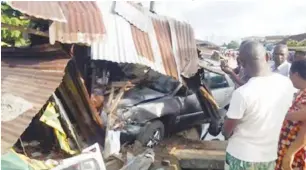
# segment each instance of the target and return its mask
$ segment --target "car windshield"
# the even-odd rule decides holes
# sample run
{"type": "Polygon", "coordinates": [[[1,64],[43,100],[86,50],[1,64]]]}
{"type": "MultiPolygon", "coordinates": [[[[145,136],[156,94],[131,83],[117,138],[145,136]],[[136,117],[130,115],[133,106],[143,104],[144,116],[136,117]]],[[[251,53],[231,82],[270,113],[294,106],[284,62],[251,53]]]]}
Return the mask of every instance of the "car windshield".
{"type": "Polygon", "coordinates": [[[165,94],[169,94],[173,92],[180,83],[180,82],[172,78],[170,78],[165,76],[161,76],[159,77],[153,81],[153,80],[146,82],[146,87],[147,87],[154,90],[165,94]]]}
{"type": "Polygon", "coordinates": [[[210,89],[216,89],[226,87],[228,86],[228,84],[224,76],[223,75],[208,71],[206,71],[204,75],[205,75],[204,77],[204,81],[208,84],[210,89]]]}

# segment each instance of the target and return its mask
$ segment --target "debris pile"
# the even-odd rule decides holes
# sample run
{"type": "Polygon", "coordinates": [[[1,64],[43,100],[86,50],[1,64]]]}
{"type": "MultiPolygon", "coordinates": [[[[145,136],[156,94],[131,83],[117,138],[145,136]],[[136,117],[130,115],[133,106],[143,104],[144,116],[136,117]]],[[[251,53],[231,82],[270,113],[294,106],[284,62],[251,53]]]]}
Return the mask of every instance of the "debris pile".
{"type": "MultiPolygon", "coordinates": [[[[8,4],[14,9],[22,11],[24,15],[38,22],[42,20],[48,21],[52,19],[52,24],[45,27],[49,32],[49,37],[46,32],[38,31],[43,37],[37,38],[35,44],[42,44],[23,48],[2,48],[1,54],[2,106],[1,114],[2,122],[2,144],[1,149],[8,163],[14,164],[14,159],[18,159],[15,163],[25,164],[33,169],[83,169],[87,167],[110,170],[115,169],[128,170],[137,169],[146,170],[152,167],[155,161],[159,156],[156,151],[142,146],[153,147],[169,134],[182,130],[184,124],[189,125],[213,122],[212,131],[219,132],[219,123],[218,108],[210,92],[201,81],[201,77],[204,73],[198,66],[198,59],[193,31],[189,24],[166,17],[157,15],[132,2],[114,2],[110,3],[94,2],[85,3],[77,2],[72,3],[68,2],[19,2],[15,1],[8,4]],[[53,12],[45,12],[29,6],[49,9],[47,5],[53,6],[51,11],[61,11],[61,15],[52,16],[53,12]],[[135,142],[134,147],[142,151],[132,152],[125,148],[135,142]],[[94,9],[94,16],[84,12],[83,7],[94,9]],[[71,21],[76,17],[71,17],[72,13],[82,18],[76,22],[71,21]],[[92,24],[99,20],[96,24],[102,28],[92,30],[92,24]],[[78,36],[74,38],[75,32],[80,28],[78,36]],[[44,44],[46,40],[55,45],[44,44]]],[[[168,159],[162,159],[162,164],[170,167],[168,159]]]]}

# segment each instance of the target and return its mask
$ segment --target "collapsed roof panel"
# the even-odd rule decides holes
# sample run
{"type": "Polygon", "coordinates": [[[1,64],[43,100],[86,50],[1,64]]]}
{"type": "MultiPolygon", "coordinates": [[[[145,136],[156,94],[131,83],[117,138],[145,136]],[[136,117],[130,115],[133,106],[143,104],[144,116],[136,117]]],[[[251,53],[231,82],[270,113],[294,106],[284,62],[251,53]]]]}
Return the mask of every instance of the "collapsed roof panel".
{"type": "Polygon", "coordinates": [[[179,65],[179,70],[180,74],[187,78],[189,78],[196,74],[198,69],[198,57],[196,43],[194,36],[194,33],[192,28],[191,25],[172,19],[168,19],[169,22],[172,40],[172,46],[177,65],[179,65]]]}
{"type": "Polygon", "coordinates": [[[3,154],[5,152],[15,144],[20,136],[28,126],[33,118],[45,104],[46,102],[61,82],[63,77],[66,65],[70,58],[66,53],[61,50],[61,48],[48,45],[44,46],[39,47],[18,49],[19,48],[2,48],[1,54],[2,58],[1,63],[1,93],[2,97],[1,118],[1,143],[2,141],[1,150],[3,154]]]}
{"type": "Polygon", "coordinates": [[[92,1],[60,1],[56,3],[58,3],[60,7],[63,11],[67,19],[67,23],[59,22],[53,22],[50,27],[49,32],[50,39],[50,43],[53,44],[57,41],[68,44],[77,43],[89,45],[96,39],[102,39],[105,32],[105,29],[101,14],[96,4],[96,2],[92,1]]]}
{"type": "Polygon", "coordinates": [[[8,5],[10,5],[12,8],[21,12],[28,15],[47,20],[50,20],[60,22],[67,22],[66,16],[64,14],[58,3],[55,1],[7,1],[8,5]]]}
{"type": "Polygon", "coordinates": [[[91,56],[93,60],[105,60],[120,63],[128,63],[144,65],[162,74],[170,76],[180,80],[180,74],[188,78],[194,75],[198,69],[198,59],[193,31],[190,25],[182,22],[177,21],[161,16],[154,14],[147,10],[142,8],[137,8],[129,3],[125,2],[112,4],[109,2],[96,2],[101,10],[106,29],[106,34],[104,38],[93,43],[91,47],[91,56]],[[125,10],[133,8],[134,12],[127,15],[125,10]],[[145,17],[147,21],[143,25],[140,24],[145,17]],[[173,23],[171,27],[169,22],[173,23]],[[119,14],[113,13],[114,11],[119,14]]]}
{"type": "Polygon", "coordinates": [[[169,75],[173,76],[174,78],[179,79],[179,77],[177,67],[177,63],[176,63],[172,49],[171,39],[171,35],[169,23],[164,19],[152,18],[154,28],[159,46],[163,62],[163,65],[165,69],[166,74],[169,75]]]}
{"type": "Polygon", "coordinates": [[[155,52],[153,51],[151,37],[147,33],[143,32],[139,29],[132,25],[123,18],[118,15],[114,14],[110,12],[111,6],[113,4],[108,4],[108,2],[97,2],[101,10],[103,18],[106,28],[106,34],[104,38],[100,40],[93,43],[91,47],[91,56],[93,60],[103,60],[110,61],[118,63],[125,63],[138,64],[142,65],[147,66],[163,74],[165,74],[163,66],[157,61],[161,61],[161,57],[160,59],[155,58],[155,52]]]}

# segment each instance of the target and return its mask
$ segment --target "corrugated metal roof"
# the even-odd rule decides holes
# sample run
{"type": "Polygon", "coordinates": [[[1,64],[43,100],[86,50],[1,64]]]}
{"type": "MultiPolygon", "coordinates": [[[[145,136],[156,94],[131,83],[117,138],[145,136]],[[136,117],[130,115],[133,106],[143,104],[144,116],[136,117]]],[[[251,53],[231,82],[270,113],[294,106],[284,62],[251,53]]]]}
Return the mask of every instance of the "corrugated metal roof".
{"type": "Polygon", "coordinates": [[[157,41],[159,45],[160,52],[162,57],[163,63],[165,70],[166,74],[176,78],[177,79],[179,79],[178,71],[177,69],[177,65],[173,54],[171,42],[171,36],[169,24],[167,20],[157,19],[152,18],[153,24],[155,31],[157,39],[157,41]]]}
{"type": "Polygon", "coordinates": [[[50,50],[47,46],[42,46],[41,49],[39,47],[23,49],[11,48],[1,48],[1,55],[2,58],[1,63],[1,85],[2,105],[1,118],[2,116],[1,125],[1,149],[2,153],[6,151],[15,144],[22,133],[23,133],[30,123],[32,119],[39,111],[61,82],[67,62],[69,61],[69,56],[58,47],[50,46],[50,50]],[[18,105],[14,105],[10,103],[3,103],[3,100],[10,100],[2,96],[12,95],[15,97],[22,98],[19,100],[24,100],[24,103],[29,103],[32,107],[28,110],[20,110],[18,105]],[[9,118],[7,117],[10,116],[7,112],[3,112],[4,107],[12,109],[11,113],[16,113],[15,117],[9,118]]]}
{"type": "Polygon", "coordinates": [[[89,45],[91,44],[91,42],[97,39],[102,39],[105,32],[105,30],[101,14],[97,6],[95,1],[59,1],[55,2],[39,1],[14,1],[10,4],[13,4],[12,7],[19,7],[14,9],[16,9],[26,14],[31,15],[38,18],[49,19],[55,21],[50,25],[49,32],[50,43],[53,44],[57,41],[64,43],[79,43],[89,45]],[[66,23],[58,19],[60,14],[65,18],[66,23]]]}
{"type": "Polygon", "coordinates": [[[149,22],[149,17],[142,12],[139,8],[137,10],[137,5],[132,3],[133,2],[120,1],[116,1],[114,11],[124,18],[125,19],[130,23],[142,31],[147,33],[151,31],[152,29],[149,22]]]}
{"type": "Polygon", "coordinates": [[[198,61],[199,61],[197,52],[196,41],[194,35],[193,29],[192,28],[189,24],[178,21],[172,19],[168,19],[170,27],[172,42],[172,46],[174,53],[175,59],[179,69],[179,73],[183,76],[187,78],[191,77],[195,74],[197,73],[198,67],[198,61]]]}
{"type": "MultiPolygon", "coordinates": [[[[190,25],[185,23],[169,19],[165,17],[159,16],[139,7],[136,8],[132,3],[132,5],[125,2],[125,6],[129,6],[134,8],[147,17],[146,25],[149,32],[143,31],[136,26],[135,22],[138,22],[138,18],[130,14],[122,17],[111,13],[112,5],[110,1],[107,6],[104,2],[97,1],[97,3],[101,10],[106,29],[106,34],[104,39],[93,43],[91,50],[92,58],[94,60],[106,60],[121,63],[131,63],[145,65],[160,73],[174,77],[180,80],[179,73],[188,78],[192,76],[198,71],[198,58],[196,44],[193,31],[190,25]]],[[[123,6],[120,10],[124,11],[123,6]]]]}
{"type": "Polygon", "coordinates": [[[154,34],[148,34],[138,29],[132,25],[123,18],[110,12],[111,6],[111,2],[102,2],[98,1],[97,3],[102,11],[102,15],[106,30],[106,34],[104,38],[93,43],[91,47],[91,56],[93,60],[105,60],[120,63],[126,63],[139,64],[147,66],[160,73],[165,74],[164,68],[162,62],[161,57],[156,57],[159,51],[152,47],[158,46],[157,41],[153,42],[152,41],[154,34]]]}
{"type": "Polygon", "coordinates": [[[133,25],[131,25],[131,29],[134,43],[136,47],[136,49],[138,53],[138,55],[147,58],[149,61],[154,62],[155,62],[154,56],[150,39],[148,33],[146,33],[137,28],[133,25]]]}
{"type": "Polygon", "coordinates": [[[49,29],[50,43],[53,44],[57,41],[64,43],[81,43],[89,45],[95,40],[102,39],[105,33],[105,29],[101,14],[97,6],[95,1],[61,1],[63,2],[58,2],[64,13],[67,19],[67,23],[55,22],[52,23],[49,29]]]}
{"type": "Polygon", "coordinates": [[[41,18],[42,19],[55,21],[62,22],[67,22],[66,18],[63,12],[60,7],[56,1],[52,2],[54,1],[7,1],[7,2],[12,8],[21,12],[37,18],[41,18]]]}

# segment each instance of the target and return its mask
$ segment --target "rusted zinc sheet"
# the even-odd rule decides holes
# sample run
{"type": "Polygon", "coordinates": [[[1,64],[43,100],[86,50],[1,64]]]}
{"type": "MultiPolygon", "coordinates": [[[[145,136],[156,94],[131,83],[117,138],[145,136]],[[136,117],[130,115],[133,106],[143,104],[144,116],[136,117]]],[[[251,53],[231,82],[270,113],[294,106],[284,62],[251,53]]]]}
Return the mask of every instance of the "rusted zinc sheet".
{"type": "Polygon", "coordinates": [[[59,5],[56,1],[7,1],[7,2],[12,8],[21,12],[37,18],[48,20],[50,20],[60,22],[67,22],[66,18],[62,10],[59,5]]]}
{"type": "Polygon", "coordinates": [[[112,5],[112,1],[106,2],[102,1],[98,1],[97,3],[101,10],[104,23],[105,23],[106,33],[104,38],[100,40],[93,43],[91,47],[91,56],[93,60],[103,60],[110,61],[118,63],[127,63],[138,64],[146,66],[151,68],[159,73],[166,74],[163,66],[161,57],[158,58],[158,48],[153,48],[158,46],[157,41],[153,42],[152,41],[154,38],[154,34],[148,34],[140,30],[131,24],[122,17],[112,13],[110,11],[112,5]]]}
{"type": "Polygon", "coordinates": [[[61,48],[48,45],[50,48],[46,46],[20,49],[12,48],[1,48],[1,54],[2,58],[1,63],[1,92],[2,98],[1,119],[1,143],[2,141],[1,150],[3,154],[6,151],[15,144],[22,133],[23,133],[30,123],[32,119],[40,110],[45,104],[48,99],[59,85],[61,83],[66,65],[70,58],[61,48]]]}
{"type": "Polygon", "coordinates": [[[179,73],[183,76],[187,78],[192,77],[197,72],[198,68],[198,59],[196,43],[193,30],[191,26],[189,24],[178,21],[172,19],[168,19],[170,27],[171,34],[172,46],[177,65],[178,65],[179,73]]]}
{"type": "Polygon", "coordinates": [[[93,40],[102,39],[105,32],[105,29],[100,11],[97,6],[95,1],[59,1],[58,3],[67,19],[67,23],[57,22],[52,23],[49,29],[50,43],[53,44],[57,41],[64,43],[80,43],[84,44],[89,45],[91,44],[93,40]]]}
{"type": "Polygon", "coordinates": [[[167,20],[157,19],[152,18],[152,20],[155,32],[156,32],[157,41],[159,45],[160,50],[166,74],[176,78],[177,79],[179,79],[179,77],[176,62],[173,54],[171,42],[171,36],[169,24],[167,20]]]}
{"type": "Polygon", "coordinates": [[[120,63],[132,63],[147,66],[158,72],[175,78],[181,80],[180,74],[188,78],[196,74],[198,67],[198,61],[197,50],[193,31],[190,25],[161,16],[154,14],[140,6],[136,7],[135,4],[129,2],[119,3],[122,4],[119,9],[117,1],[117,7],[113,5],[111,1],[107,3],[98,1],[97,4],[102,12],[103,20],[106,26],[106,33],[105,38],[92,44],[91,48],[92,60],[105,60],[120,63]],[[132,10],[138,10],[138,14],[145,16],[146,20],[145,25],[140,26],[141,21],[144,19],[133,14],[126,14],[126,10],[130,8],[135,8],[132,10]],[[111,13],[113,8],[120,16],[111,13]],[[131,34],[128,27],[131,27],[131,34]],[[131,35],[133,42],[130,41],[131,35]]]}
{"type": "Polygon", "coordinates": [[[131,25],[131,29],[134,43],[136,47],[136,52],[137,50],[138,55],[146,58],[150,61],[153,62],[155,62],[154,56],[151,43],[150,38],[148,34],[148,33],[142,31],[133,25],[131,25]]]}
{"type": "Polygon", "coordinates": [[[53,44],[57,41],[70,44],[75,43],[90,45],[93,40],[100,39],[104,36],[105,30],[101,14],[97,6],[95,1],[60,1],[56,2],[38,1],[14,1],[10,3],[11,7],[15,7],[15,9],[26,14],[39,18],[45,19],[54,21],[49,28],[49,33],[50,43],[53,44]],[[61,21],[65,19],[66,22],[61,21]]]}
{"type": "Polygon", "coordinates": [[[122,1],[116,1],[115,5],[114,10],[117,14],[121,16],[134,26],[141,30],[142,31],[147,33],[151,31],[152,30],[149,19],[148,15],[146,15],[140,10],[140,6],[138,9],[137,4],[136,4],[132,2],[122,1]]]}

